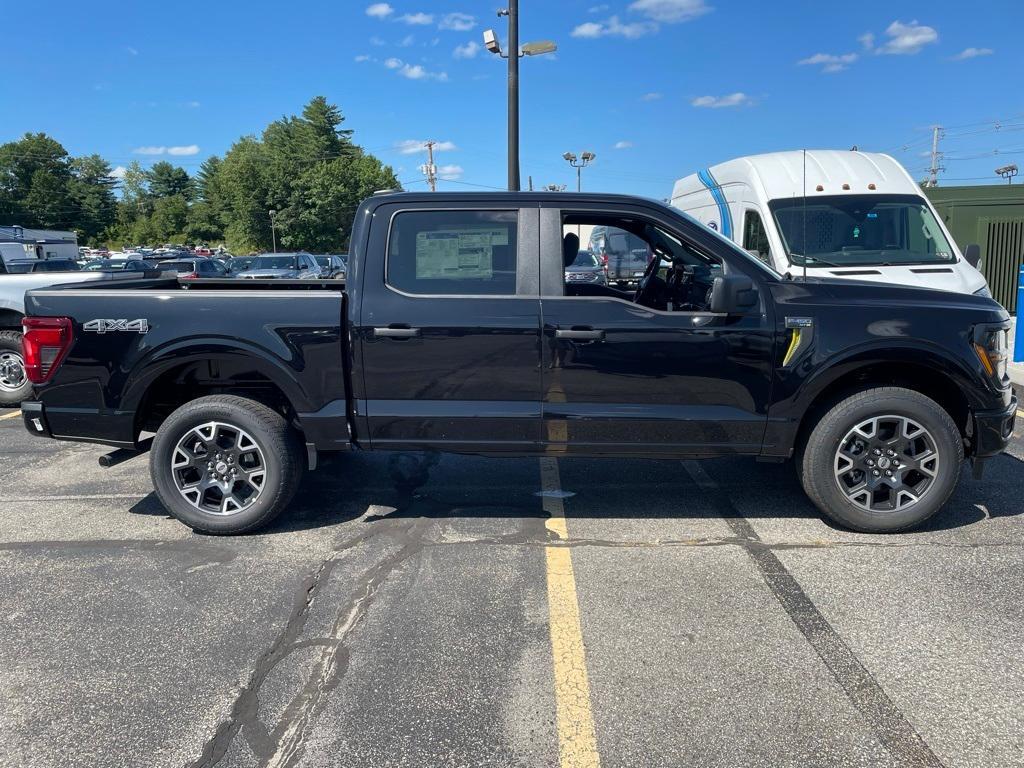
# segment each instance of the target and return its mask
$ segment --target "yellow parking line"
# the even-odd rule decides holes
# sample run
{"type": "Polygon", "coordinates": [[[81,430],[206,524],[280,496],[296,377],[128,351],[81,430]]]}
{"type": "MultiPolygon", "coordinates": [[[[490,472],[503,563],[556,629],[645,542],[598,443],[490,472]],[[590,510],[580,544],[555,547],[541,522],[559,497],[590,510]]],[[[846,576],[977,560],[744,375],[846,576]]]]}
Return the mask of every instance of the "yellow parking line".
{"type": "MultiPolygon", "coordinates": [[[[570,548],[561,546],[545,547],[546,555],[550,634],[553,658],[560,762],[561,768],[599,768],[600,762],[596,741],[575,580],[570,548]]],[[[550,515],[545,526],[561,540],[568,540],[568,534],[562,498],[544,495],[542,508],[550,515]]],[[[541,487],[547,493],[555,493],[561,490],[557,459],[541,458],[541,487]]]]}
{"type": "Polygon", "coordinates": [[[17,409],[12,412],[0,415],[0,421],[10,419],[16,418],[21,416],[21,409],[17,409]]]}
{"type": "Polygon", "coordinates": [[[1021,418],[1024,418],[1024,410],[1017,409],[1017,416],[1021,418]]]}

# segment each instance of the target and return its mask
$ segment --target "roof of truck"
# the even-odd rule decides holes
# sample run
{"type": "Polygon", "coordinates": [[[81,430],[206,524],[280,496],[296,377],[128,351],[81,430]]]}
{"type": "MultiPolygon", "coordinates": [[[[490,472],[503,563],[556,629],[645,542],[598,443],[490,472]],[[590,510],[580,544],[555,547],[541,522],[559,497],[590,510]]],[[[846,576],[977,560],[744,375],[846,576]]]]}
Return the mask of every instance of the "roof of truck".
{"type": "Polygon", "coordinates": [[[687,192],[698,183],[706,185],[705,178],[713,184],[722,185],[742,181],[760,184],[768,199],[788,198],[800,195],[805,188],[808,195],[822,194],[833,195],[874,193],[903,194],[921,194],[920,188],[898,162],[888,155],[849,150],[796,150],[761,154],[737,158],[712,166],[705,171],[677,182],[673,197],[687,192]],[[806,180],[803,174],[806,154],[806,180]]]}
{"type": "Polygon", "coordinates": [[[398,202],[404,203],[415,202],[441,203],[446,202],[474,202],[482,199],[491,202],[513,204],[520,204],[524,202],[553,202],[563,204],[596,203],[600,204],[615,203],[653,203],[664,205],[661,201],[632,195],[604,193],[551,192],[531,191],[510,192],[503,190],[473,192],[434,192],[424,191],[394,192],[390,191],[376,193],[366,201],[380,204],[398,202]]]}

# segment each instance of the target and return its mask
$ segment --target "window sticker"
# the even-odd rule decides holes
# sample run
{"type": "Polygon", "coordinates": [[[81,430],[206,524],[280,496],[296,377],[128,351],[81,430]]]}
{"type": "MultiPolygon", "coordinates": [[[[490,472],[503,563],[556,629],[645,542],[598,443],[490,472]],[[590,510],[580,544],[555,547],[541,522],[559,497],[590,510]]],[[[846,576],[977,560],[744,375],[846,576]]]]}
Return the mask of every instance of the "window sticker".
{"type": "Polygon", "coordinates": [[[508,228],[475,228],[467,229],[433,231],[416,233],[416,279],[490,279],[493,275],[493,247],[498,246],[508,246],[508,228]]]}

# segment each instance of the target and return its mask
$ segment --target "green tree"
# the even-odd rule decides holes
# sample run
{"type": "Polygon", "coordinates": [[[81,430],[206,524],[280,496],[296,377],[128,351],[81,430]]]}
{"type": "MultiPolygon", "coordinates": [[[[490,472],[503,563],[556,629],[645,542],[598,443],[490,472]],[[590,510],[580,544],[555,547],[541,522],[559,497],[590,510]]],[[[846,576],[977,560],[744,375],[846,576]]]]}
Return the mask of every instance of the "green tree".
{"type": "Polygon", "coordinates": [[[146,173],[149,195],[155,199],[179,196],[189,200],[193,197],[194,191],[193,181],[185,170],[166,161],[158,161],[146,173]]]}
{"type": "Polygon", "coordinates": [[[116,222],[117,203],[114,191],[118,181],[111,175],[110,165],[97,154],[71,159],[72,178],[69,189],[77,211],[75,226],[81,241],[88,243],[97,243],[106,230],[116,222]]]}
{"type": "Polygon", "coordinates": [[[26,133],[23,138],[0,146],[0,215],[22,226],[52,228],[70,228],[75,218],[76,210],[68,189],[71,178],[71,168],[67,152],[60,143],[43,133],[26,133]]]}

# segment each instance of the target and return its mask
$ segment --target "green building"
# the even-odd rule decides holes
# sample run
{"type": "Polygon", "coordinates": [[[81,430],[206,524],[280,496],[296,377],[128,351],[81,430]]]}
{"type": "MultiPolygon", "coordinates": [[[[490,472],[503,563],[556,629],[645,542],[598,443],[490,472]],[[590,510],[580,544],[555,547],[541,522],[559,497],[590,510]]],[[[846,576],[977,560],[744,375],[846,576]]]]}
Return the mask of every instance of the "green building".
{"type": "Polygon", "coordinates": [[[933,187],[924,190],[952,234],[961,251],[970,243],[980,244],[982,257],[981,269],[988,282],[994,298],[1012,313],[1016,314],[1018,277],[1020,268],[1024,261],[1024,184],[994,184],[996,185],[933,187]]]}

